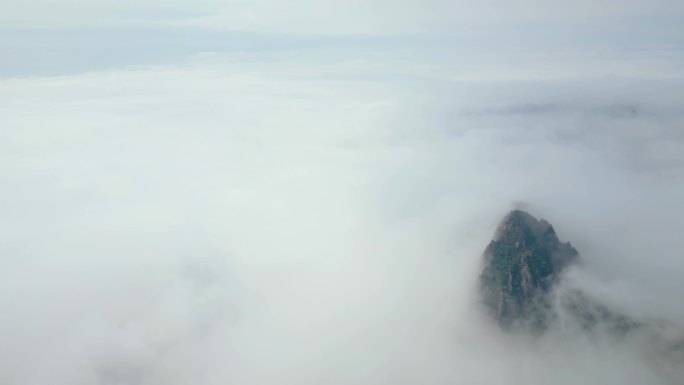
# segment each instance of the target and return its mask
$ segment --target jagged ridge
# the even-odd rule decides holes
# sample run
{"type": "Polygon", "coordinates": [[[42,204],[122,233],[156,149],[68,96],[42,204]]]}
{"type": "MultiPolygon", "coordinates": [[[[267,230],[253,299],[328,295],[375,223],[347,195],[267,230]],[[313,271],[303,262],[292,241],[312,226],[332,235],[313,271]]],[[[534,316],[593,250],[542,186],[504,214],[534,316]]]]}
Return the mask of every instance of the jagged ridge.
{"type": "Polygon", "coordinates": [[[484,267],[480,277],[480,287],[484,306],[504,330],[514,329],[541,334],[553,324],[563,327],[576,328],[596,338],[607,338],[611,341],[618,342],[637,337],[652,363],[659,363],[660,369],[681,368],[684,363],[684,332],[679,325],[670,323],[665,320],[640,320],[612,309],[588,295],[581,288],[564,287],[560,290],[555,290],[564,268],[580,258],[577,251],[569,242],[561,243],[552,226],[545,220],[538,220],[528,213],[520,210],[514,210],[505,216],[498,228],[494,238],[484,251],[484,267]]]}
{"type": "Polygon", "coordinates": [[[568,243],[560,242],[553,227],[546,220],[539,220],[528,213],[520,210],[512,210],[502,221],[495,236],[484,252],[485,265],[480,280],[484,303],[502,327],[507,327],[523,321],[535,329],[544,328],[548,322],[547,311],[548,305],[547,297],[561,270],[578,257],[578,251],[568,243]]]}

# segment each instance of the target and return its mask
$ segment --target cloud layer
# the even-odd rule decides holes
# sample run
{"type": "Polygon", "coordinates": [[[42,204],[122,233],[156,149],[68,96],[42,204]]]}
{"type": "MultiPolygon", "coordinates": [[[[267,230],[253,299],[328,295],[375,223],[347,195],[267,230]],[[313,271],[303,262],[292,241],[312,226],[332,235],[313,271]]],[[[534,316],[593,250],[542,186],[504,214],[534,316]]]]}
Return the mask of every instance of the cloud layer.
{"type": "MultiPolygon", "coordinates": [[[[504,37],[511,24],[538,21],[549,9],[534,2],[486,5],[443,20],[442,13],[413,5],[391,8],[382,2],[325,6],[298,1],[287,7],[265,2],[240,13],[214,2],[202,2],[189,14],[181,2],[164,13],[148,2],[94,8],[72,1],[59,12],[44,3],[36,14],[17,4],[5,25],[61,24],[101,32],[102,25],[114,25],[107,36],[116,36],[124,19],[145,26],[147,42],[133,44],[136,34],[126,35],[121,61],[111,66],[75,55],[33,56],[28,40],[41,48],[50,34],[29,39],[20,31],[3,41],[25,57],[4,68],[0,86],[0,210],[0,307],[0,384],[239,384],[549,384],[681,384],[678,362],[651,358],[637,339],[618,344],[562,328],[541,339],[502,335],[478,311],[475,287],[481,255],[503,213],[519,204],[553,223],[562,239],[571,241],[583,255],[583,268],[570,274],[567,285],[580,287],[625,313],[679,327],[684,321],[681,303],[684,242],[681,238],[684,186],[684,89],[673,30],[667,29],[665,48],[652,46],[653,34],[627,47],[574,35],[562,40],[562,27],[548,40],[514,40],[535,35],[533,27],[504,37]],[[442,31],[468,15],[478,16],[461,34],[424,38],[415,31],[442,31]],[[238,48],[221,40],[228,35],[206,30],[219,24],[251,33],[232,35],[238,48]],[[37,58],[58,68],[45,77],[44,65],[19,73],[37,58]],[[516,8],[492,30],[500,12],[484,12],[497,6],[516,8]],[[168,38],[171,43],[153,54],[145,50],[168,38]],[[363,32],[363,37],[320,37],[363,32]],[[179,46],[176,33],[189,39],[188,46],[179,46]],[[273,31],[293,33],[274,40],[273,31]],[[305,8],[318,18],[304,20],[305,8]]],[[[580,3],[570,13],[550,12],[559,24],[606,17],[614,24],[634,15],[678,10],[678,4],[608,3],[603,8],[580,3]]],[[[76,49],[98,45],[83,32],[60,41],[76,49]]],[[[457,14],[460,5],[435,4],[457,14]]],[[[104,46],[118,45],[113,37],[104,46]]]]}

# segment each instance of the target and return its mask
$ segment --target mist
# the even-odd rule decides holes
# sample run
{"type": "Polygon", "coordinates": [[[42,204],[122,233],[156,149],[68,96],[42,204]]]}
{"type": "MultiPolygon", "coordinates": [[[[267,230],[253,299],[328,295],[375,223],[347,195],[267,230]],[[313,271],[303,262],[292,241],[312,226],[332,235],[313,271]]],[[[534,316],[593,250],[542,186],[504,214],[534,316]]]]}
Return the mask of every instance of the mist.
{"type": "Polygon", "coordinates": [[[161,11],[151,4],[84,7],[73,13],[7,3],[0,48],[9,57],[0,67],[0,210],[0,383],[9,385],[354,384],[682,384],[682,349],[670,354],[662,349],[684,340],[683,274],[684,116],[680,29],[670,18],[682,7],[671,1],[648,6],[607,2],[601,8],[582,2],[568,14],[522,2],[505,17],[486,6],[456,13],[467,4],[409,4],[382,17],[384,2],[369,2],[365,11],[339,4],[325,10],[300,1],[280,13],[275,4],[225,6],[207,0],[191,13],[178,1],[161,11]],[[600,329],[589,333],[565,320],[540,337],[504,332],[481,310],[477,288],[483,253],[503,215],[519,206],[553,224],[561,240],[573,243],[582,261],[565,273],[557,295],[579,288],[610,308],[655,326],[618,341],[600,329]],[[632,30],[622,30],[624,20],[634,21],[632,30]],[[639,37],[617,44],[621,36],[639,37]]]}

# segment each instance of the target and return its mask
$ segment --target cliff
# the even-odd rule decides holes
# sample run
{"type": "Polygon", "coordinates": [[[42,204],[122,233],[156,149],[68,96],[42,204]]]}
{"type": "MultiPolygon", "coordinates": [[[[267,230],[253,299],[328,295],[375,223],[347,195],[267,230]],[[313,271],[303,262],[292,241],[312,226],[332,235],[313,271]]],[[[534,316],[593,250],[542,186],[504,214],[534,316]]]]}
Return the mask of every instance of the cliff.
{"type": "Polygon", "coordinates": [[[498,228],[495,237],[487,247],[484,253],[484,267],[480,277],[480,286],[484,305],[502,327],[507,328],[517,324],[523,324],[535,330],[543,330],[549,322],[549,304],[548,297],[563,268],[578,258],[578,253],[570,243],[561,243],[552,225],[544,220],[539,220],[528,213],[520,210],[514,210],[505,216],[498,228]]]}

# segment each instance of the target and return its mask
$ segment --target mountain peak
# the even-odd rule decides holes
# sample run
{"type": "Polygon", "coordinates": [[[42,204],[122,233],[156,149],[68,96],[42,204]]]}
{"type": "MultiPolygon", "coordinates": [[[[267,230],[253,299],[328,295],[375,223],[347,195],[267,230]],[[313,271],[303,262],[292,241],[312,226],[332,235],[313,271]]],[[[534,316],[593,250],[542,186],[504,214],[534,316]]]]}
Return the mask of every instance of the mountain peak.
{"type": "Polygon", "coordinates": [[[502,327],[507,328],[515,324],[524,323],[536,329],[545,327],[547,323],[546,309],[549,305],[547,298],[562,269],[578,257],[578,252],[568,243],[561,243],[552,225],[544,219],[539,220],[524,210],[513,210],[502,219],[494,238],[484,252],[484,268],[480,277],[481,291],[485,305],[502,327]]]}
{"type": "Polygon", "coordinates": [[[502,220],[496,232],[494,239],[495,241],[511,232],[519,229],[525,231],[530,231],[535,236],[540,236],[548,231],[551,234],[555,236],[555,231],[548,221],[541,219],[539,220],[527,212],[522,210],[517,209],[509,212],[502,220]]]}

